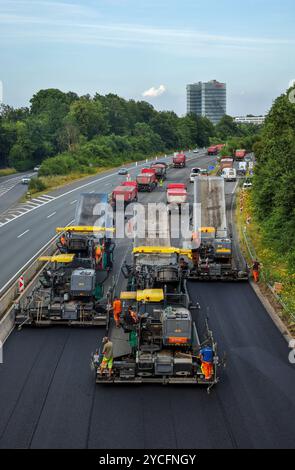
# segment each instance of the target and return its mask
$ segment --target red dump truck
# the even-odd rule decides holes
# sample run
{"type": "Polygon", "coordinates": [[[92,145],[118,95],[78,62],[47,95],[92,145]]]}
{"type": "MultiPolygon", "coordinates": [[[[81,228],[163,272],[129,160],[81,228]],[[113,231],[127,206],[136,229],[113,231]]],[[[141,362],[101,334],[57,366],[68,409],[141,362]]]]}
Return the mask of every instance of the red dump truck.
{"type": "MultiPolygon", "coordinates": [[[[113,190],[111,198],[112,205],[116,208],[116,204],[119,200],[123,200],[124,202],[124,206],[125,206],[130,203],[138,201],[137,200],[137,191],[138,193],[137,187],[132,184],[131,185],[127,185],[125,184],[129,182],[126,182],[119,186],[118,186],[113,190]]],[[[128,183],[132,183],[134,182],[130,182],[128,183]]]]}
{"type": "Polygon", "coordinates": [[[154,190],[156,188],[157,184],[156,170],[153,168],[146,168],[142,169],[140,174],[136,177],[136,181],[138,186],[138,191],[143,192],[141,191],[146,191],[150,192],[154,190]]]}
{"type": "Polygon", "coordinates": [[[210,146],[208,149],[207,154],[213,156],[218,154],[218,150],[219,151],[217,146],[215,144],[214,146],[210,146]]]}
{"type": "Polygon", "coordinates": [[[175,155],[174,154],[173,161],[173,167],[176,168],[184,168],[186,165],[186,155],[183,153],[179,153],[175,155]]]}
{"type": "Polygon", "coordinates": [[[215,146],[217,149],[219,153],[225,146],[225,144],[218,144],[215,146]]]}
{"type": "Polygon", "coordinates": [[[233,162],[234,162],[232,157],[226,156],[222,158],[220,162],[220,170],[222,171],[226,168],[233,168],[233,162]]]}
{"type": "Polygon", "coordinates": [[[187,189],[185,184],[179,184],[169,184],[167,187],[167,203],[174,203],[179,204],[187,202],[188,195],[187,193],[187,189]]]}
{"type": "Polygon", "coordinates": [[[158,181],[162,179],[162,180],[166,179],[166,165],[162,163],[155,163],[151,165],[151,169],[155,169],[155,171],[156,177],[158,181]]]}
{"type": "Polygon", "coordinates": [[[238,149],[237,151],[236,149],[235,156],[235,160],[241,161],[242,159],[243,161],[247,153],[245,149],[238,149]]]}
{"type": "Polygon", "coordinates": [[[138,185],[136,181],[125,181],[120,184],[120,186],[129,187],[131,186],[135,188],[136,194],[137,197],[138,189],[138,185]]]}

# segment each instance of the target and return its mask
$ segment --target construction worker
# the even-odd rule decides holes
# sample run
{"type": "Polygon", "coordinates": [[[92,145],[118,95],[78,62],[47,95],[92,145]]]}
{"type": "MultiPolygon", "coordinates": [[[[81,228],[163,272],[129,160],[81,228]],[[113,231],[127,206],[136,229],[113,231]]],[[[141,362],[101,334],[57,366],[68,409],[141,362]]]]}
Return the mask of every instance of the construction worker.
{"type": "Polygon", "coordinates": [[[138,323],[139,321],[138,315],[137,312],[134,311],[130,305],[128,308],[128,314],[134,324],[138,323]]]}
{"type": "Polygon", "coordinates": [[[119,297],[115,297],[113,303],[112,307],[114,319],[117,328],[121,327],[120,326],[120,316],[122,312],[122,304],[120,299],[117,298],[119,297]]]}
{"type": "Polygon", "coordinates": [[[66,238],[64,234],[62,234],[60,238],[60,242],[63,247],[66,245],[66,238]]]}
{"type": "Polygon", "coordinates": [[[259,282],[259,278],[260,264],[257,260],[254,260],[252,267],[252,271],[255,284],[259,282]]]}
{"type": "Polygon", "coordinates": [[[207,346],[208,347],[205,347],[200,350],[201,368],[202,372],[204,375],[206,380],[210,380],[212,376],[214,371],[213,368],[213,352],[212,348],[207,346]]]}
{"type": "Polygon", "coordinates": [[[103,345],[103,351],[102,349],[103,358],[100,367],[100,375],[102,376],[103,372],[107,367],[109,372],[109,377],[110,379],[112,374],[113,360],[113,344],[108,337],[104,337],[102,341],[103,345]]]}
{"type": "Polygon", "coordinates": [[[163,178],[160,178],[159,181],[159,187],[162,188],[163,186],[163,178]]]}
{"type": "Polygon", "coordinates": [[[102,249],[100,245],[97,245],[95,248],[95,258],[96,264],[97,266],[100,262],[102,258],[102,249]]]}
{"type": "Polygon", "coordinates": [[[180,258],[179,262],[179,266],[182,271],[187,271],[188,269],[188,264],[183,257],[181,258],[180,258]]]}

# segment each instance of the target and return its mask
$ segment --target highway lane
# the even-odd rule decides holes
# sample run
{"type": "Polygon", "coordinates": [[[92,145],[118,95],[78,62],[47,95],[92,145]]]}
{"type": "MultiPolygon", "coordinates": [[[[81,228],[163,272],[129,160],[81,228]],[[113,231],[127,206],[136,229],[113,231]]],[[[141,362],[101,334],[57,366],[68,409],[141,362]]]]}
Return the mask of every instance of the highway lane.
{"type": "MultiPolygon", "coordinates": [[[[126,177],[117,175],[117,172],[109,171],[95,178],[93,176],[90,181],[75,183],[69,187],[51,194],[57,198],[45,204],[0,227],[0,251],[1,255],[0,290],[14,275],[29,260],[54,236],[56,226],[64,226],[74,219],[76,202],[79,198],[80,193],[92,191],[105,192],[110,193],[115,186],[126,179],[126,177]]],[[[189,154],[188,169],[196,164],[207,166],[217,159],[208,156],[202,151],[199,155],[189,154]]],[[[130,173],[131,177],[135,175],[140,171],[140,167],[131,169],[130,173]]]]}
{"type": "Polygon", "coordinates": [[[29,174],[32,175],[35,173],[30,172],[28,173],[19,173],[7,176],[0,177],[0,214],[4,212],[19,201],[20,198],[25,194],[28,189],[28,185],[23,185],[21,182],[22,177],[29,174]]]}
{"type": "MultiPolygon", "coordinates": [[[[68,328],[28,329],[13,333],[5,344],[4,353],[4,364],[0,366],[0,448],[7,448],[171,448],[283,448],[294,447],[295,400],[294,395],[295,378],[294,367],[288,363],[288,347],[248,283],[190,283],[189,287],[192,298],[199,301],[202,309],[208,310],[210,325],[218,342],[220,354],[227,352],[227,367],[222,373],[220,382],[208,396],[206,390],[197,387],[131,386],[116,387],[104,385],[95,385],[94,376],[90,369],[90,353],[97,348],[105,331],[101,329],[72,329],[68,328]]],[[[117,271],[128,245],[123,242],[116,248],[115,259],[117,271]]],[[[188,177],[188,170],[171,170],[169,176],[171,180],[188,177]]],[[[142,196],[146,201],[154,198],[155,194],[142,196]]],[[[227,193],[232,191],[232,183],[226,186],[227,193]]],[[[165,193],[158,193],[160,198],[165,193]]]]}

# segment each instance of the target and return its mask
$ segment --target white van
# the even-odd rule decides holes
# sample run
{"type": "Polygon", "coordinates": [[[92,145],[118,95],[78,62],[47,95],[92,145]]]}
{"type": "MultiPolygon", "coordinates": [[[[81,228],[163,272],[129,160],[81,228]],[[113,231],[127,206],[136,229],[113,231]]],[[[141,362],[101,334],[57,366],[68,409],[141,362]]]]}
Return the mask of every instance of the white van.
{"type": "Polygon", "coordinates": [[[222,176],[226,182],[235,181],[236,181],[237,177],[237,174],[236,169],[232,168],[224,168],[222,172],[222,176]]]}
{"type": "Polygon", "coordinates": [[[199,175],[201,171],[201,168],[193,168],[191,169],[190,178],[190,182],[193,183],[195,178],[195,177],[199,175]]]}

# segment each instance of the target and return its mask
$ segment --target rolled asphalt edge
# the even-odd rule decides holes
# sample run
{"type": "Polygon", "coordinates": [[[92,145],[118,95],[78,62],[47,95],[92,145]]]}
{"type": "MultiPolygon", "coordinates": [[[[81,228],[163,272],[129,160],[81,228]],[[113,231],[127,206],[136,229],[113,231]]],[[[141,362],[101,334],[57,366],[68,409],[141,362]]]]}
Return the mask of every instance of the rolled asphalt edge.
{"type": "Polygon", "coordinates": [[[249,281],[252,288],[259,299],[263,305],[268,314],[285,339],[289,346],[291,340],[294,338],[282,320],[279,316],[274,308],[266,297],[261,291],[258,284],[257,285],[253,280],[249,281]]]}

